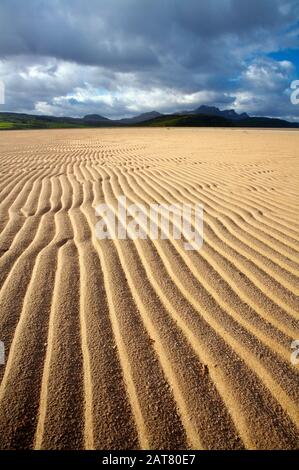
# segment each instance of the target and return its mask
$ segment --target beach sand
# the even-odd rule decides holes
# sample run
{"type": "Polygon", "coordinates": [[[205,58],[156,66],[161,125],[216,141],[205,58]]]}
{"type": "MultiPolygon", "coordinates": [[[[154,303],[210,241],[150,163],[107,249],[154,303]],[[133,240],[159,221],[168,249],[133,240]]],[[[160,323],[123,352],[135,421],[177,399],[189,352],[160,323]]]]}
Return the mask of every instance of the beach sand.
{"type": "Polygon", "coordinates": [[[0,337],[5,347],[5,364],[0,366],[0,449],[291,449],[299,447],[299,366],[291,362],[291,341],[299,339],[298,306],[299,218],[299,135],[297,131],[230,129],[121,128],[117,129],[6,131],[0,133],[0,337]],[[96,236],[96,206],[105,202],[115,209],[119,195],[125,195],[128,203],[201,204],[204,209],[204,241],[202,249],[186,251],[182,240],[171,239],[99,240],[96,236]]]}

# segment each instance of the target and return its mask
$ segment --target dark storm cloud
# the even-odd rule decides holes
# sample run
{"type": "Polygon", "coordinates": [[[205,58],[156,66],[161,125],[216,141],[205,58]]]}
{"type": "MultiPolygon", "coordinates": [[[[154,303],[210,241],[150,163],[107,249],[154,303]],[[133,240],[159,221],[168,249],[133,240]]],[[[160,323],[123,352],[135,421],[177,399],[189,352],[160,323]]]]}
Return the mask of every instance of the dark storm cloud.
{"type": "Polygon", "coordinates": [[[11,54],[33,54],[50,56],[83,64],[115,67],[120,70],[127,69],[134,70],[149,66],[157,66],[164,60],[174,59],[187,65],[196,65],[201,57],[214,66],[215,51],[223,37],[236,36],[245,42],[251,38],[256,41],[256,36],[267,39],[272,30],[283,27],[293,20],[298,11],[298,1],[284,2],[276,0],[213,0],[208,2],[196,0],[84,0],[1,0],[0,33],[0,55],[6,57],[11,54]],[[210,47],[212,52],[208,61],[210,47]]]}
{"type": "MultiPolygon", "coordinates": [[[[134,112],[135,106],[127,107],[125,99],[128,87],[135,87],[140,96],[149,89],[149,96],[159,96],[154,90],[176,90],[179,96],[205,91],[207,100],[216,96],[219,103],[234,103],[234,92],[243,93],[250,87],[261,93],[254,83],[246,78],[246,69],[260,56],[277,50],[298,46],[298,34],[289,34],[299,17],[299,4],[298,0],[103,0],[1,0],[0,5],[0,61],[0,71],[7,81],[8,94],[7,103],[11,108],[16,108],[18,99],[19,109],[35,109],[37,103],[47,103],[49,111],[57,111],[57,103],[76,114],[81,113],[83,105],[74,98],[82,88],[105,90],[102,105],[103,111],[113,113],[134,112]],[[112,94],[109,102],[105,92],[112,94]]],[[[178,108],[186,106],[182,97],[177,102],[178,108]]],[[[273,73],[272,77],[282,85],[278,75],[273,73]]],[[[161,102],[160,109],[166,109],[169,104],[161,102]]],[[[137,109],[148,109],[145,103],[137,109]]],[[[270,90],[265,89],[265,98],[270,90]]],[[[290,78],[293,71],[289,68],[290,78]]],[[[86,97],[86,104],[91,105],[86,97]]],[[[95,102],[94,108],[100,104],[95,102]]]]}

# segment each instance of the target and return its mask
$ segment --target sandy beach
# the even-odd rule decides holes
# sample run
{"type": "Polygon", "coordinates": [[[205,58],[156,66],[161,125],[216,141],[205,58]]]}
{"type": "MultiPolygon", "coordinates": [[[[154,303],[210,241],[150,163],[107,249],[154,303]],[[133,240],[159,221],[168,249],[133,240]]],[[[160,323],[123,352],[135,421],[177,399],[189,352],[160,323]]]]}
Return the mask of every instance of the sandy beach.
{"type": "Polygon", "coordinates": [[[0,366],[0,449],[293,449],[299,447],[299,366],[291,363],[291,342],[299,337],[298,309],[299,245],[298,227],[299,135],[297,131],[231,129],[164,128],[4,131],[0,133],[0,339],[5,345],[5,363],[0,366]],[[201,204],[204,209],[204,241],[201,250],[184,250],[183,240],[172,239],[98,240],[95,229],[98,218],[94,208],[105,202],[115,209],[119,195],[125,195],[129,204],[201,204]]]}

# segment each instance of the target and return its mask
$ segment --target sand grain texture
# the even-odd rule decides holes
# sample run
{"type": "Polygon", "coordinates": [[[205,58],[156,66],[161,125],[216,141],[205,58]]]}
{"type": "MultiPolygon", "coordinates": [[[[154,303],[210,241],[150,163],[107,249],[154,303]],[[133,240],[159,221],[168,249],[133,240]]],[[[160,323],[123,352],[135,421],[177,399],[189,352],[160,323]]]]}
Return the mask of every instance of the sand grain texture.
{"type": "Polygon", "coordinates": [[[299,339],[298,308],[299,246],[298,221],[299,133],[294,131],[187,129],[102,129],[98,130],[70,130],[0,132],[0,340],[5,343],[6,362],[0,368],[0,449],[293,449],[299,447],[299,368],[291,363],[291,341],[299,339]],[[106,202],[116,211],[119,195],[125,195],[129,203],[204,204],[204,247],[198,251],[185,251],[182,240],[97,240],[95,230],[97,205],[106,202]]]}

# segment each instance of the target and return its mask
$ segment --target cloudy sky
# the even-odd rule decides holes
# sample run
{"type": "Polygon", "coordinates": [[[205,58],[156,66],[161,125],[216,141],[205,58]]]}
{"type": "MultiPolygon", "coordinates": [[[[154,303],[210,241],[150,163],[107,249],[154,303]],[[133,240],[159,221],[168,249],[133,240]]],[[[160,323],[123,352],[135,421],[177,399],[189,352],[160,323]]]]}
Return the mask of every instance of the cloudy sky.
{"type": "Polygon", "coordinates": [[[8,111],[75,116],[96,113],[112,118],[128,116],[154,109],[161,112],[192,109],[201,104],[216,105],[222,108],[234,108],[240,112],[246,111],[253,115],[277,116],[299,121],[299,107],[290,103],[290,83],[299,77],[299,0],[25,0],[0,0],[0,80],[4,81],[6,90],[6,103],[0,106],[0,111],[8,111]]]}

